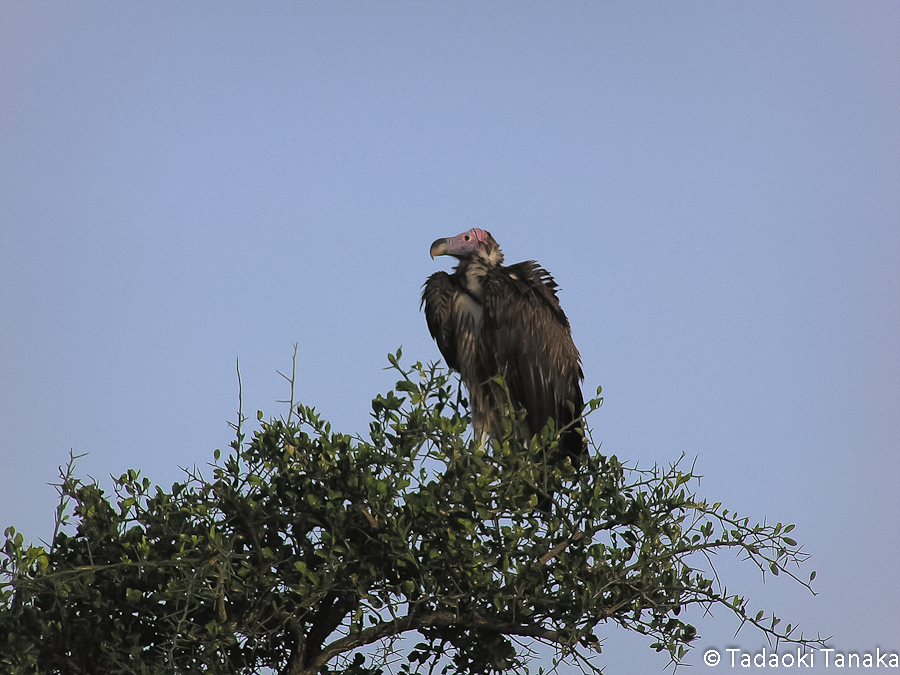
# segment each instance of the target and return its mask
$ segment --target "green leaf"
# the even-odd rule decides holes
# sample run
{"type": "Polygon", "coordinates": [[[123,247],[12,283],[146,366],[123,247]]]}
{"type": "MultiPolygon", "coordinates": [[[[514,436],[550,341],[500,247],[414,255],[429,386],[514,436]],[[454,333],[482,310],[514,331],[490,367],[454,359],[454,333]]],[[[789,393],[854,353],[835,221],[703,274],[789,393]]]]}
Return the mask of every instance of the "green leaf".
{"type": "Polygon", "coordinates": [[[396,389],[399,391],[404,391],[410,393],[418,393],[418,388],[413,382],[402,380],[404,381],[399,381],[396,385],[396,389]]]}

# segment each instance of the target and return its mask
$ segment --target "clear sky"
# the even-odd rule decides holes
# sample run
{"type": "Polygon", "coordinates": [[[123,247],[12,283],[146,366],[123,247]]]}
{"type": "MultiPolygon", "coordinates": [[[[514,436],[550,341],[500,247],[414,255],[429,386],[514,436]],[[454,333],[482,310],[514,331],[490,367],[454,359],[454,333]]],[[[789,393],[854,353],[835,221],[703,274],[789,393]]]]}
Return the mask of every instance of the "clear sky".
{"type": "MultiPolygon", "coordinates": [[[[643,466],[687,455],[704,476],[699,493],[753,518],[794,523],[818,573],[815,598],[782,578],[765,581],[730,556],[720,560],[723,579],[758,607],[828,636],[840,651],[900,650],[900,6],[899,2],[460,2],[84,3],[5,0],[0,11],[0,527],[14,524],[34,541],[51,534],[57,471],[71,449],[84,454],[78,472],[104,480],[135,467],[165,487],[181,477],[178,466],[205,465],[215,448],[227,448],[239,400],[234,361],[240,358],[245,414],[282,415],[293,342],[298,344],[298,396],[347,433],[367,430],[369,400],[393,384],[384,355],[402,345],[408,362],[440,358],[419,310],[420,285],[450,260],[428,258],[431,241],[477,226],[492,231],[510,262],[535,258],[554,275],[584,361],[588,394],[602,384],[606,403],[590,421],[604,452],[643,466]]],[[[697,619],[701,637],[688,661],[701,669],[705,647],[762,649],[763,637],[721,612],[697,619]]],[[[603,634],[609,672],[661,672],[667,659],[611,624],[603,634]]]]}

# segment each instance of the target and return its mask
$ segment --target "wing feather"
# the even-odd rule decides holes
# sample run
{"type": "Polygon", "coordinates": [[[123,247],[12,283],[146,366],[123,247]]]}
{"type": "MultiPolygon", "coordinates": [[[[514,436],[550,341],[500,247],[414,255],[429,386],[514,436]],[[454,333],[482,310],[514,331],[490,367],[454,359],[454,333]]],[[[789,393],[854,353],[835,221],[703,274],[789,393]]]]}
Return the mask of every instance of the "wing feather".
{"type": "Polygon", "coordinates": [[[451,276],[445,272],[441,271],[433,274],[429,277],[423,287],[421,306],[424,306],[427,324],[431,334],[449,367],[460,371],[456,345],[456,331],[452,322],[454,297],[458,292],[451,276]]]}
{"type": "MultiPolygon", "coordinates": [[[[492,365],[495,372],[505,373],[506,382],[515,405],[526,408],[531,434],[539,433],[550,417],[554,418],[558,429],[574,420],[568,402],[575,404],[576,416],[580,414],[584,404],[579,382],[583,379],[580,356],[572,340],[569,323],[556,297],[556,284],[548,272],[531,260],[504,268],[495,268],[487,277],[484,288],[484,342],[496,360],[492,365]]],[[[569,435],[562,440],[567,454],[580,455],[581,437],[573,438],[569,435]]]]}

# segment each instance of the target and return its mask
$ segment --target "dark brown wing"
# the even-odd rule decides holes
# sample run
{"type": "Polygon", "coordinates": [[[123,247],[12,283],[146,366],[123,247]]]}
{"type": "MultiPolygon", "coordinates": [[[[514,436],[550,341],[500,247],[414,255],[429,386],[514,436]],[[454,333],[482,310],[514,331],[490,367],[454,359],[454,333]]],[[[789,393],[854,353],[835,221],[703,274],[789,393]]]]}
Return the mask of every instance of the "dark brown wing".
{"type": "Polygon", "coordinates": [[[441,271],[433,274],[429,277],[423,287],[421,304],[424,308],[428,327],[449,367],[461,371],[456,346],[456,330],[452,323],[454,297],[458,291],[451,276],[445,272],[441,271]]]}
{"type": "MultiPolygon", "coordinates": [[[[574,403],[576,417],[582,413],[583,400],[580,384],[583,376],[579,354],[571,337],[570,326],[556,295],[556,285],[549,273],[531,261],[492,270],[485,280],[483,301],[484,307],[484,325],[483,334],[486,349],[495,356],[495,372],[504,373],[513,403],[526,409],[531,433],[538,433],[552,416],[559,428],[571,422],[574,418],[568,404],[574,403]]],[[[581,436],[575,432],[564,435],[562,440],[563,450],[569,455],[580,456],[582,449],[581,436]]]]}

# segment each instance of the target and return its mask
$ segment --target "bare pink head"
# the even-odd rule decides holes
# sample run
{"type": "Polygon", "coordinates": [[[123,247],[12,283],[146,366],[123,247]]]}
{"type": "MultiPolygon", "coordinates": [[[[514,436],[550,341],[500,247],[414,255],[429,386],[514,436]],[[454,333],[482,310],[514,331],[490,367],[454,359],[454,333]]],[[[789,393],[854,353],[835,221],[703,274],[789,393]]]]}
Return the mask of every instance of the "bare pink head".
{"type": "Polygon", "coordinates": [[[454,237],[438,239],[431,244],[430,253],[432,258],[441,255],[449,255],[461,259],[465,259],[477,256],[482,257],[493,262],[500,262],[495,259],[499,251],[499,246],[489,232],[478,228],[474,228],[454,237]]]}

